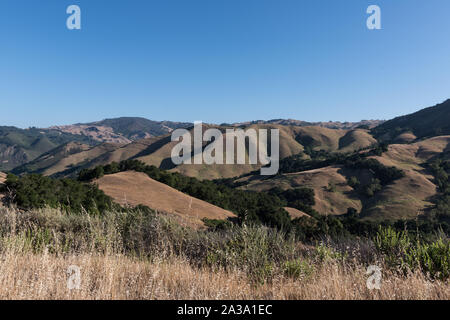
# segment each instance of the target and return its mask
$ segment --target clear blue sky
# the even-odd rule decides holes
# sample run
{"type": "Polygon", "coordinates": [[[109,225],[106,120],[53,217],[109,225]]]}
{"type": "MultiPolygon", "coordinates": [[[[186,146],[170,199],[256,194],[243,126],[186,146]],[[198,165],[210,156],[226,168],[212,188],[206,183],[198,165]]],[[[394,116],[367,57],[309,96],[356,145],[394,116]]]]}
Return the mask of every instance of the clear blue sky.
{"type": "Polygon", "coordinates": [[[85,122],[120,116],[140,116],[155,120],[233,122],[259,119],[292,118],[310,121],[387,119],[438,103],[450,97],[450,1],[446,0],[227,0],[26,0],[0,0],[0,125],[13,125],[22,127],[85,122]],[[82,30],[72,32],[66,28],[66,8],[72,4],[80,5],[82,12],[82,30]],[[382,30],[369,31],[366,27],[366,10],[369,4],[378,4],[382,11],[382,30]]]}

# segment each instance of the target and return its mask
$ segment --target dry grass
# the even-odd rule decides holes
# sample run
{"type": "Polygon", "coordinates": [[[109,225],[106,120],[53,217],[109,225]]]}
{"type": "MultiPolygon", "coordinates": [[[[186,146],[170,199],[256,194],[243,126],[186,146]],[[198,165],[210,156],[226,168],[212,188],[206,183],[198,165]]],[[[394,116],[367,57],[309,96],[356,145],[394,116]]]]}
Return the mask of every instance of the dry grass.
{"type": "MultiPolygon", "coordinates": [[[[87,216],[68,216],[56,210],[45,210],[21,213],[13,209],[0,209],[0,299],[190,299],[245,299],[249,300],[266,299],[422,299],[450,299],[450,283],[431,280],[419,270],[403,276],[379,263],[382,269],[381,290],[368,290],[366,283],[367,279],[366,270],[370,263],[368,256],[369,247],[361,245],[356,254],[344,258],[330,247],[323,245],[321,255],[312,255],[317,248],[287,241],[274,234],[265,233],[264,229],[246,229],[234,236],[206,236],[203,231],[189,231],[181,235],[185,242],[175,251],[176,242],[174,226],[164,225],[159,226],[156,218],[145,225],[146,215],[138,219],[134,228],[139,229],[127,235],[119,224],[120,215],[96,218],[87,216]],[[223,255],[228,261],[226,270],[218,264],[200,263],[199,255],[213,249],[205,243],[214,240],[217,246],[226,237],[246,247],[245,251],[236,251],[234,245],[223,255]],[[256,281],[253,272],[265,264],[264,255],[272,256],[273,268],[261,281],[256,281]],[[68,281],[72,274],[68,274],[68,267],[74,265],[80,268],[80,289],[68,289],[68,281]],[[130,245],[121,242],[124,236],[138,244],[148,254],[134,255],[130,245]],[[286,273],[284,268],[286,261],[298,261],[300,268],[298,274],[286,273]],[[203,233],[205,238],[198,238],[198,233],[203,233]],[[237,254],[235,260],[228,254],[237,254]],[[266,249],[272,243],[275,247],[266,249]]],[[[353,244],[343,242],[339,244],[345,247],[353,244]]],[[[224,247],[216,252],[228,249],[224,247]]]]}
{"type": "Polygon", "coordinates": [[[18,253],[13,251],[9,251],[0,255],[0,299],[175,299],[274,299],[278,300],[289,299],[439,299],[448,300],[450,296],[450,288],[448,284],[428,281],[421,273],[415,273],[403,278],[388,273],[383,275],[380,290],[369,290],[366,286],[366,276],[364,267],[356,270],[346,268],[335,263],[325,264],[309,279],[294,279],[283,277],[275,279],[270,283],[255,286],[243,272],[235,272],[215,271],[193,268],[188,262],[178,259],[166,261],[148,262],[133,259],[120,255],[102,255],[88,254],[61,256],[56,256],[45,253],[38,255],[18,253]],[[67,286],[68,280],[67,268],[71,265],[77,265],[81,270],[81,288],[69,290],[67,286]]]}
{"type": "Polygon", "coordinates": [[[6,174],[2,172],[0,172],[0,184],[4,183],[6,179],[6,174]]]}
{"type": "Polygon", "coordinates": [[[185,223],[192,227],[203,227],[202,218],[224,220],[235,215],[231,212],[196,198],[187,195],[167,185],[154,180],[150,178],[144,173],[129,171],[104,176],[96,181],[100,189],[115,200],[115,202],[125,206],[130,206],[134,207],[140,204],[145,205],[159,211],[174,215],[180,223],[185,223]]]}
{"type": "Polygon", "coordinates": [[[361,176],[360,170],[348,170],[339,165],[335,165],[322,168],[300,172],[282,174],[270,179],[265,179],[262,177],[252,178],[247,185],[240,188],[255,191],[267,191],[275,187],[279,187],[283,189],[287,189],[303,187],[307,187],[314,190],[315,198],[315,205],[312,207],[318,212],[324,214],[331,214],[338,215],[345,214],[349,207],[356,208],[359,212],[362,208],[362,202],[352,194],[353,189],[347,184],[346,178],[343,174],[345,169],[347,175],[352,176],[361,176]],[[330,183],[336,186],[336,192],[331,192],[327,189],[330,183]]]}

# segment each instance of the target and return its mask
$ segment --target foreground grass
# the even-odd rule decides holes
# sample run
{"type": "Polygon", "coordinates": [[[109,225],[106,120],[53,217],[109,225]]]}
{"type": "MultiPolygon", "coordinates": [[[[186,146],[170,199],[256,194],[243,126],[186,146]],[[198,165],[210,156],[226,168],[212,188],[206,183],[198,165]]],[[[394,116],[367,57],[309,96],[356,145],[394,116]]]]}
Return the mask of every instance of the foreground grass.
{"type": "Polygon", "coordinates": [[[448,281],[435,280],[419,270],[406,272],[393,269],[388,263],[374,253],[370,243],[340,242],[345,251],[332,244],[313,246],[304,246],[292,239],[283,239],[279,233],[263,228],[242,228],[223,234],[192,231],[180,228],[161,217],[140,212],[132,214],[112,213],[105,217],[95,217],[65,214],[56,210],[43,210],[32,212],[20,213],[13,209],[0,209],[0,299],[446,299],[450,299],[450,286],[448,281]],[[366,272],[368,264],[378,264],[382,270],[381,288],[377,290],[368,290],[366,272]],[[68,289],[68,282],[71,276],[68,272],[68,266],[79,266],[81,283],[78,289],[68,289]]]}
{"type": "Polygon", "coordinates": [[[449,285],[441,282],[429,282],[420,271],[402,278],[390,273],[384,273],[380,290],[369,290],[366,286],[367,277],[364,267],[353,269],[334,263],[322,265],[310,279],[294,279],[287,277],[276,277],[272,282],[255,286],[244,272],[211,271],[205,268],[194,268],[186,261],[178,259],[163,261],[145,262],[119,255],[92,255],[88,254],[56,256],[47,253],[39,254],[18,254],[13,251],[1,254],[0,271],[0,299],[195,299],[349,299],[450,299],[449,285]],[[67,286],[68,277],[67,268],[71,265],[78,265],[81,270],[81,278],[80,289],[69,290],[67,286]]]}

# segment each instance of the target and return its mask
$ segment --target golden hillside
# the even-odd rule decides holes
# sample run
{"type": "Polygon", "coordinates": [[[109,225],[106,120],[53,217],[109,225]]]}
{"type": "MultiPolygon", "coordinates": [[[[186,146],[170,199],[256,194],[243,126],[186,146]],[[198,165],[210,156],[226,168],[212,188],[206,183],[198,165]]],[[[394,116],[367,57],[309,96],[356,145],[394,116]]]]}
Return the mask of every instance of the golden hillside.
{"type": "Polygon", "coordinates": [[[147,206],[155,210],[172,215],[181,223],[194,227],[203,227],[202,218],[223,220],[235,216],[233,213],[198,199],[185,194],[166,185],[150,178],[144,173],[128,171],[105,176],[95,182],[99,185],[99,188],[121,205],[134,207],[140,204],[147,206]]]}
{"type": "MultiPolygon", "coordinates": [[[[125,144],[104,143],[94,147],[74,142],[56,148],[23,166],[15,169],[15,173],[34,172],[49,175],[69,176],[84,168],[88,168],[129,159],[136,159],[148,164],[164,169],[179,172],[185,175],[203,179],[229,178],[238,176],[260,169],[260,164],[248,164],[248,151],[251,146],[247,142],[246,149],[246,164],[237,165],[221,164],[223,165],[190,164],[174,165],[171,160],[171,154],[173,147],[179,143],[171,141],[171,134],[163,136],[144,139],[125,144]]],[[[278,129],[280,133],[280,159],[301,153],[307,145],[316,150],[323,150],[337,152],[348,152],[372,145],[375,141],[366,130],[358,129],[353,130],[331,129],[323,127],[305,127],[274,124],[251,124],[238,128],[243,130],[254,129],[278,129]]],[[[210,128],[217,128],[223,133],[224,145],[227,137],[226,129],[237,129],[233,127],[209,125],[203,124],[204,131],[210,128]]],[[[193,127],[190,130],[193,144],[193,127]]],[[[204,142],[202,147],[206,147],[208,143],[204,142]]],[[[224,149],[224,158],[226,154],[224,149]]]]}
{"type": "Polygon", "coordinates": [[[347,208],[352,207],[360,211],[363,217],[370,219],[389,219],[414,218],[432,205],[430,200],[436,193],[436,188],[433,177],[426,171],[422,165],[443,153],[450,151],[450,136],[435,137],[411,144],[398,144],[390,145],[388,150],[382,157],[373,157],[386,166],[394,166],[404,171],[405,177],[399,179],[384,188],[372,198],[367,198],[356,193],[347,183],[347,178],[356,177],[363,183],[369,182],[372,176],[369,170],[357,170],[344,168],[340,166],[330,166],[318,169],[294,173],[282,174],[269,179],[255,176],[242,178],[236,181],[247,182],[241,189],[257,191],[267,191],[275,187],[285,189],[307,187],[314,189],[316,202],[314,209],[322,214],[346,214],[347,208]]]}

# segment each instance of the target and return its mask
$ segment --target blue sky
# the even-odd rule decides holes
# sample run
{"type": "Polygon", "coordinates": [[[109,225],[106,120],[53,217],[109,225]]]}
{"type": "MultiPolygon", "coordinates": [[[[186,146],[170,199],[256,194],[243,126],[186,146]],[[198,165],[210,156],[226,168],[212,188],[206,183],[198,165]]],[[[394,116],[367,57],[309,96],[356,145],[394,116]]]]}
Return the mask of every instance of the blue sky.
{"type": "Polygon", "coordinates": [[[450,97],[450,0],[344,0],[108,0],[41,0],[1,0],[0,6],[0,124],[24,127],[85,122],[120,116],[140,116],[156,120],[190,121],[199,120],[216,123],[279,118],[291,118],[310,121],[387,119],[441,102],[450,97]],[[379,5],[382,13],[382,30],[369,31],[366,27],[366,9],[371,4],[379,5]],[[82,9],[82,30],[66,29],[66,8],[73,3],[82,9]]]}

